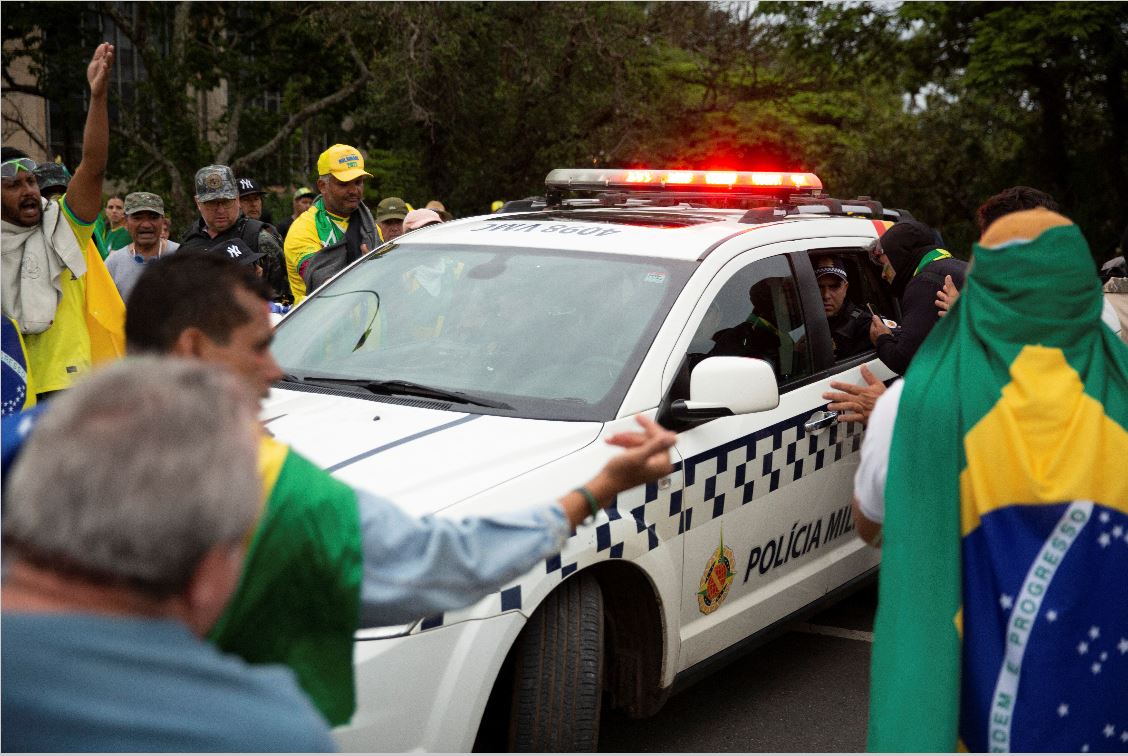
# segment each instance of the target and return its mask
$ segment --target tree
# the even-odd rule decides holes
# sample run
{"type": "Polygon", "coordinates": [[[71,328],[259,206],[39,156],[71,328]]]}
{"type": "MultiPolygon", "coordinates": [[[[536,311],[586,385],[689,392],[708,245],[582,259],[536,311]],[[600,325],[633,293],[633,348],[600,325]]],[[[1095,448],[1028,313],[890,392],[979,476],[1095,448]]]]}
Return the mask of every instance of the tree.
{"type": "Polygon", "coordinates": [[[959,100],[953,116],[978,115],[982,120],[968,125],[996,138],[1011,149],[992,156],[985,170],[994,182],[992,191],[1023,182],[1053,193],[1069,215],[1083,227],[1098,257],[1113,244],[1128,221],[1128,151],[1125,146],[1128,135],[1128,9],[1117,3],[1082,2],[1070,3],[905,3],[900,13],[923,26],[917,40],[917,80],[949,81],[959,100]],[[927,50],[941,50],[943,54],[928,56],[927,50]]]}
{"type": "Polygon", "coordinates": [[[1099,257],[1114,241],[1126,224],[1128,153],[1124,148],[1128,119],[1128,13],[1120,3],[916,3],[891,6],[873,4],[761,3],[758,10],[775,29],[783,57],[776,62],[800,82],[823,79],[805,92],[798,85],[786,99],[802,117],[797,133],[835,194],[872,193],[890,205],[907,207],[921,219],[941,229],[953,252],[966,256],[977,233],[971,218],[981,200],[1010,185],[1029,184],[1051,192],[1085,231],[1099,257]]]}
{"type": "Polygon", "coordinates": [[[367,13],[387,12],[392,33],[380,38],[382,54],[376,65],[376,77],[384,86],[369,89],[368,114],[359,132],[367,142],[412,157],[418,172],[407,180],[442,198],[461,212],[483,212],[491,199],[521,197],[541,190],[546,172],[559,165],[614,159],[629,136],[635,114],[652,108],[646,80],[649,68],[644,5],[605,3],[462,3],[390,4],[367,9],[367,13]]]}
{"type": "Polygon", "coordinates": [[[1026,182],[1052,192],[1100,250],[1110,246],[1128,219],[1128,9],[1116,3],[785,3],[517,3],[511,2],[298,4],[294,3],[9,3],[5,5],[4,91],[20,91],[11,74],[19,56],[38,76],[34,90],[48,97],[65,145],[78,145],[82,119],[81,57],[107,34],[119,34],[121,47],[136,48],[137,71],[122,67],[110,179],[170,192],[180,218],[192,217],[190,178],[199,166],[219,160],[277,185],[310,184],[317,153],[336,142],[352,143],[366,153],[370,203],[392,194],[417,202],[438,196],[457,214],[484,212],[491,201],[541,193],[545,174],[554,167],[600,165],[799,169],[815,171],[835,196],[872,195],[941,229],[954,254],[966,254],[976,234],[971,216],[981,200],[1007,186],[1026,182]]]}
{"type": "MultiPolygon", "coordinates": [[[[111,172],[118,179],[131,175],[130,188],[139,184],[169,194],[175,219],[194,218],[192,179],[197,169],[209,163],[230,164],[236,172],[256,169],[314,117],[347,111],[347,100],[361,90],[371,77],[368,60],[352,37],[341,7],[316,8],[287,3],[204,4],[200,3],[63,3],[46,6],[28,1],[5,4],[5,36],[11,30],[23,44],[4,48],[5,89],[13,87],[9,73],[18,58],[28,58],[39,83],[27,89],[54,102],[66,103],[83,90],[75,82],[74,56],[80,52],[71,35],[77,18],[80,39],[88,45],[116,31],[120,47],[128,47],[136,56],[137,72],[129,71],[130,87],[117,87],[111,172]],[[292,49],[319,49],[325,69],[338,70],[336,79],[277,65],[292,49]],[[283,92],[286,108],[268,109],[264,95],[283,92]],[[326,93],[325,80],[334,84],[326,93]]],[[[118,69],[130,64],[119,49],[118,69]]],[[[78,155],[66,158],[76,164],[78,155]]]]}

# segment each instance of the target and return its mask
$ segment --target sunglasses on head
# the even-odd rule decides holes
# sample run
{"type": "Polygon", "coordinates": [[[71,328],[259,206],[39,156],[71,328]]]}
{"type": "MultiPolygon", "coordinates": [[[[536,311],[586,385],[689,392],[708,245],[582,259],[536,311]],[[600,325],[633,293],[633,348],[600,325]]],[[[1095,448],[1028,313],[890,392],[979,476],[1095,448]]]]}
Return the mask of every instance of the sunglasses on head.
{"type": "Polygon", "coordinates": [[[15,178],[20,171],[32,172],[37,167],[37,163],[30,158],[18,158],[6,161],[0,164],[0,177],[5,178],[15,178]]]}

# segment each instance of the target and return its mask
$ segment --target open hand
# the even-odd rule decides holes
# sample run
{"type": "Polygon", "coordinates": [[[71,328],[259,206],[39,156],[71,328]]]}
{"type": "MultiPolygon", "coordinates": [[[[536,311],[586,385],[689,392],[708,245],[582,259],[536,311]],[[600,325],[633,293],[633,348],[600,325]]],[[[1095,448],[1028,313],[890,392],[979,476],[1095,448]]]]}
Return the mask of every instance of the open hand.
{"type": "Polygon", "coordinates": [[[838,422],[858,422],[866,424],[878,397],[886,391],[885,385],[866,366],[862,365],[861,374],[866,385],[858,385],[835,381],[830,382],[830,386],[838,391],[824,393],[823,398],[829,401],[827,410],[839,412],[838,422]]]}
{"type": "Polygon", "coordinates": [[[114,57],[114,46],[108,43],[101,43],[95,50],[87,69],[87,77],[92,97],[101,97],[106,94],[114,57]]]}
{"type": "Polygon", "coordinates": [[[677,436],[643,415],[637,415],[636,420],[642,428],[642,432],[621,432],[607,438],[606,443],[628,450],[608,462],[603,472],[616,490],[621,491],[652,481],[669,474],[673,470],[668,450],[675,444],[677,436]]]}

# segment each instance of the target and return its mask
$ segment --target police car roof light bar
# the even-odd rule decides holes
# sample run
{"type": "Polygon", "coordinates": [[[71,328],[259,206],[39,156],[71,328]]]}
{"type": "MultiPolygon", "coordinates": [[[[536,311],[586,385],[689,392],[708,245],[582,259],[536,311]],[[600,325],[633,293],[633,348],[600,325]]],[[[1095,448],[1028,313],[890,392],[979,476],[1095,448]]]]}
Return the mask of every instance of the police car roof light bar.
{"type": "Polygon", "coordinates": [[[813,193],[821,191],[823,187],[821,180],[813,173],[793,172],[713,171],[654,169],[582,168],[578,169],[555,169],[547,175],[546,184],[549,190],[600,191],[695,191],[738,193],[779,191],[813,193]]]}
{"type": "Polygon", "coordinates": [[[915,219],[909,211],[896,208],[885,208],[880,202],[868,197],[862,197],[844,200],[824,196],[816,197],[792,195],[786,203],[774,208],[752,208],[737,222],[751,224],[759,224],[777,220],[788,215],[813,213],[823,215],[850,217],[862,217],[895,222],[915,219]]]}

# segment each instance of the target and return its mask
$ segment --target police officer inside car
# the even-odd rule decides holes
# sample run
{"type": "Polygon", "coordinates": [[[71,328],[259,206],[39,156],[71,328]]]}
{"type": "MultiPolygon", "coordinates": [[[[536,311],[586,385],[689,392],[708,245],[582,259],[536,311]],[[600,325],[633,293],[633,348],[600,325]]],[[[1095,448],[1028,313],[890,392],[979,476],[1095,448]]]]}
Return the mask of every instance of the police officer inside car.
{"type": "Polygon", "coordinates": [[[846,298],[849,286],[848,275],[840,259],[832,256],[820,256],[813,261],[820,295],[831,333],[835,358],[842,359],[864,352],[870,348],[869,334],[870,320],[867,312],[846,298]]]}

